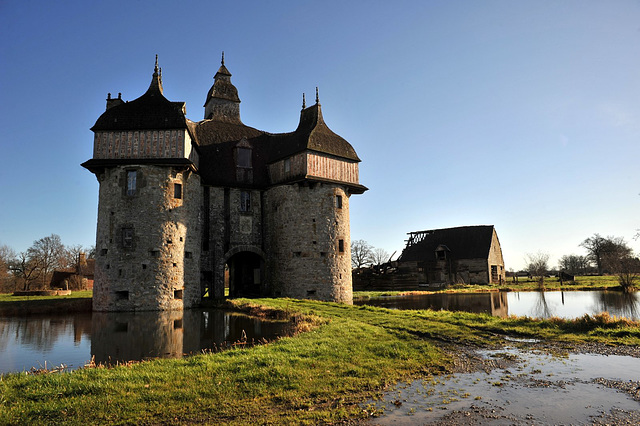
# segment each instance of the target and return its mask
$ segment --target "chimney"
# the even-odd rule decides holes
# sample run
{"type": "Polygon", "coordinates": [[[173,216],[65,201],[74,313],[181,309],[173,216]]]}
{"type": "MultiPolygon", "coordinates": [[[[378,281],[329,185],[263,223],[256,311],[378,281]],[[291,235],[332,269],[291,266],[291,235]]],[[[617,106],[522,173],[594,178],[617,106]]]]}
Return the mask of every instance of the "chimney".
{"type": "Polygon", "coordinates": [[[113,107],[123,104],[124,102],[121,97],[121,93],[118,93],[118,98],[116,99],[112,99],[111,97],[111,93],[108,93],[107,102],[106,108],[107,110],[113,107]]]}

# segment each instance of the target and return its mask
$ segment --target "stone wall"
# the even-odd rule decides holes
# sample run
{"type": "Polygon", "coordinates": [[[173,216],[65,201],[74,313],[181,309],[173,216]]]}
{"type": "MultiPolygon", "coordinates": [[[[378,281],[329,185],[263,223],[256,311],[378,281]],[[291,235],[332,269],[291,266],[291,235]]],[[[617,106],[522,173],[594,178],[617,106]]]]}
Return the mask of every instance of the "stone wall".
{"type": "Polygon", "coordinates": [[[207,224],[205,228],[209,231],[202,237],[208,240],[204,245],[207,249],[202,252],[203,278],[207,283],[203,284],[210,286],[209,295],[216,298],[224,297],[224,279],[225,263],[235,254],[248,251],[262,254],[263,248],[262,191],[258,190],[216,187],[207,187],[208,196],[204,197],[208,207],[205,211],[207,224]]]}
{"type": "Polygon", "coordinates": [[[503,257],[500,244],[495,228],[492,236],[492,240],[488,258],[488,268],[490,280],[491,282],[491,266],[494,265],[497,267],[498,275],[498,280],[492,280],[496,283],[504,282],[506,278],[506,274],[505,270],[503,257]]]}
{"type": "Polygon", "coordinates": [[[200,226],[198,218],[201,205],[201,188],[199,176],[190,172],[167,167],[139,165],[108,168],[97,176],[100,183],[96,248],[97,253],[96,260],[93,305],[96,311],[171,310],[194,306],[200,301],[200,226]],[[128,172],[135,172],[135,191],[128,187],[128,172]]]}
{"type": "Polygon", "coordinates": [[[340,185],[313,183],[306,183],[276,186],[265,192],[265,247],[268,254],[267,265],[267,279],[271,286],[272,295],[278,297],[304,298],[351,303],[352,297],[349,209],[348,195],[340,185]]]}

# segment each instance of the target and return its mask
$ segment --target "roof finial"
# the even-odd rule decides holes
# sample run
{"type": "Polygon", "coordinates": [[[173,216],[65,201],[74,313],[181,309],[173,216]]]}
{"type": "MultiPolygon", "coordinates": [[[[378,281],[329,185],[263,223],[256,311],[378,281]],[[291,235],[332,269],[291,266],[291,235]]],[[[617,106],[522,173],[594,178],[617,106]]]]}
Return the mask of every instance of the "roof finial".
{"type": "Polygon", "coordinates": [[[155,60],[154,73],[157,74],[159,69],[158,66],[158,54],[155,55],[155,60]]]}
{"type": "Polygon", "coordinates": [[[222,54],[221,65],[224,65],[224,51],[222,51],[222,54]]]}
{"type": "Polygon", "coordinates": [[[319,93],[317,85],[316,87],[316,103],[318,106],[319,102],[319,93]]]}
{"type": "Polygon", "coordinates": [[[306,107],[305,93],[303,91],[303,96],[302,109],[305,109],[306,107]]]}

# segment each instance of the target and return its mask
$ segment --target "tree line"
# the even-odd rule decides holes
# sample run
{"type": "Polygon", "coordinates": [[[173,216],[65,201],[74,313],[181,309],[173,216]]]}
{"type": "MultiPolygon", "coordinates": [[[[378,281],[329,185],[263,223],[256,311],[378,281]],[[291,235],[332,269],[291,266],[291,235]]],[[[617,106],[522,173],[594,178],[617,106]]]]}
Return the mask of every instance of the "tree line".
{"type": "Polygon", "coordinates": [[[383,248],[375,248],[365,241],[360,239],[351,242],[351,253],[352,269],[359,269],[367,266],[380,265],[390,261],[390,256],[383,248]]]}
{"type": "MultiPolygon", "coordinates": [[[[640,276],[640,260],[622,237],[608,236],[604,237],[597,233],[581,242],[580,246],[587,251],[587,255],[567,255],[560,257],[558,265],[559,271],[568,273],[572,275],[615,275],[624,290],[631,290],[640,276]]],[[[544,287],[544,277],[549,271],[549,255],[543,252],[526,255],[527,269],[529,274],[538,278],[540,286],[544,287]]]]}
{"type": "MultiPolygon", "coordinates": [[[[0,245],[0,292],[4,293],[19,290],[36,290],[49,289],[54,271],[63,271],[78,272],[83,254],[87,260],[95,257],[95,247],[85,248],[80,245],[64,246],[59,235],[53,234],[52,235],[38,239],[27,250],[17,253],[10,247],[6,245],[0,245]]],[[[76,288],[81,284],[75,283],[76,288]]]]}

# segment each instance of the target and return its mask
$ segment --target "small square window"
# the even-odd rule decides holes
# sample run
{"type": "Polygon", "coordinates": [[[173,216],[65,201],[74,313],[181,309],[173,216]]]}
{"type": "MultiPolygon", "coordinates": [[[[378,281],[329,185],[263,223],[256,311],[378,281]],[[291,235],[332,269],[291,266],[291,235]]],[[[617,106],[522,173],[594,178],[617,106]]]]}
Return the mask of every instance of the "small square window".
{"type": "Polygon", "coordinates": [[[183,290],[181,289],[177,290],[174,290],[174,299],[183,299],[183,290]]]}
{"type": "Polygon", "coordinates": [[[174,198],[177,199],[182,199],[182,184],[178,183],[174,183],[174,198]]]}
{"type": "Polygon", "coordinates": [[[129,298],[129,291],[117,291],[115,292],[116,300],[128,300],[129,298]]]}

